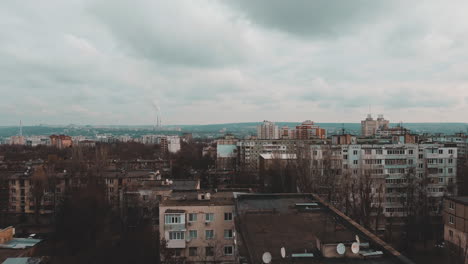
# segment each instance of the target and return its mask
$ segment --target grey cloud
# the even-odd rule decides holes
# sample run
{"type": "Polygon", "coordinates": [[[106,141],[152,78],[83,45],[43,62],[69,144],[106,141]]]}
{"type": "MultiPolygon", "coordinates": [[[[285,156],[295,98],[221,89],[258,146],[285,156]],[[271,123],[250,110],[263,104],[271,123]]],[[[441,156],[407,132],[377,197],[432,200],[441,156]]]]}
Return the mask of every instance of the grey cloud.
{"type": "Polygon", "coordinates": [[[225,0],[227,4],[236,8],[242,12],[249,20],[264,27],[282,31],[305,37],[313,37],[336,36],[347,32],[356,26],[374,22],[382,13],[386,12],[397,3],[394,1],[383,1],[361,0],[354,1],[300,0],[285,1],[281,0],[243,0],[233,1],[225,0]]]}
{"type": "Polygon", "coordinates": [[[183,1],[156,1],[146,0],[126,1],[119,0],[115,1],[101,1],[87,9],[90,13],[94,14],[97,20],[103,23],[117,39],[119,44],[118,48],[123,48],[132,55],[136,55],[146,60],[151,60],[161,64],[203,67],[221,66],[242,63],[246,58],[247,44],[243,38],[242,33],[235,23],[218,17],[208,17],[213,14],[208,13],[206,17],[198,12],[199,7],[195,2],[183,1]],[[189,6],[195,7],[190,11],[189,6]]]}

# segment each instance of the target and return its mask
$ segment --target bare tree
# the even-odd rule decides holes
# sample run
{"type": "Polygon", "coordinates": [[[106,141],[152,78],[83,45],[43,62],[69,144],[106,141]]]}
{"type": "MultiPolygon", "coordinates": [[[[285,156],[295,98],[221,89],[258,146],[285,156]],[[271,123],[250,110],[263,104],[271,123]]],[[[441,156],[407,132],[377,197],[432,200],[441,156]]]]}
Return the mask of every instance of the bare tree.
{"type": "Polygon", "coordinates": [[[47,174],[43,165],[36,167],[33,174],[31,178],[31,183],[32,187],[31,189],[32,199],[34,203],[35,224],[39,224],[39,218],[42,206],[43,198],[46,190],[48,186],[48,181],[47,174]]]}

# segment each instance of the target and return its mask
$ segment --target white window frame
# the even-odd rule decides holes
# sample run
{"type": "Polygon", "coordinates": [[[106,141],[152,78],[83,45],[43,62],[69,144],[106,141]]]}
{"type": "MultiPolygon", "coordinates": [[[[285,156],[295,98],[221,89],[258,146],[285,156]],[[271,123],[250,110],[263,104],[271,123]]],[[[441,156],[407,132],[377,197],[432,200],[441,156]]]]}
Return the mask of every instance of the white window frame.
{"type": "Polygon", "coordinates": [[[214,213],[206,213],[205,216],[205,222],[213,222],[214,220],[214,213]]]}
{"type": "Polygon", "coordinates": [[[185,232],[181,231],[169,231],[169,240],[184,240],[185,238],[185,232]]]}
{"type": "Polygon", "coordinates": [[[450,200],[449,205],[449,209],[454,210],[455,209],[455,205],[453,201],[452,203],[450,200]]]}
{"type": "Polygon", "coordinates": [[[207,240],[214,239],[215,235],[214,230],[205,230],[205,239],[207,240]],[[209,231],[211,231],[212,236],[209,237],[208,234],[209,231]]]}
{"type": "Polygon", "coordinates": [[[165,224],[181,224],[182,222],[182,218],[180,214],[165,214],[165,224]],[[170,219],[170,221],[167,220],[170,219]]]}
{"type": "Polygon", "coordinates": [[[225,212],[224,215],[224,220],[227,221],[232,221],[233,219],[233,213],[231,212],[225,212]]]}
{"type": "Polygon", "coordinates": [[[189,213],[188,218],[188,222],[197,222],[198,214],[196,213],[189,213]]]}
{"type": "Polygon", "coordinates": [[[226,246],[224,246],[224,251],[223,249],[224,256],[230,256],[234,255],[234,246],[230,245],[226,246]],[[228,248],[232,249],[230,251],[232,252],[228,253],[226,251],[227,247],[228,248]]]}
{"type": "Polygon", "coordinates": [[[449,222],[450,224],[454,224],[455,220],[454,216],[450,215],[449,216],[449,222]]]}
{"type": "Polygon", "coordinates": [[[196,239],[198,238],[198,234],[197,230],[189,230],[189,238],[192,239],[196,239]]]}
{"type": "Polygon", "coordinates": [[[234,235],[234,233],[232,229],[225,229],[224,232],[224,238],[227,239],[232,239],[234,235]]]}

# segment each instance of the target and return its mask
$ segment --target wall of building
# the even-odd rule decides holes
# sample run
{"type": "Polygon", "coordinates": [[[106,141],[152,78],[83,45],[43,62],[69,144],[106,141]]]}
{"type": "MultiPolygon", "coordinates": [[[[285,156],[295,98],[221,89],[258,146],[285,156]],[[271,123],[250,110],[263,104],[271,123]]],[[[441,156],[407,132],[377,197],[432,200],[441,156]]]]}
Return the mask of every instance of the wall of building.
{"type": "Polygon", "coordinates": [[[160,210],[160,228],[161,238],[168,240],[168,247],[173,248],[179,248],[181,256],[188,261],[199,262],[213,261],[220,262],[234,262],[235,258],[235,253],[231,256],[224,256],[224,246],[235,246],[234,205],[222,205],[210,204],[210,201],[206,201],[209,205],[197,205],[191,206],[187,205],[173,206],[169,206],[161,205],[160,210]],[[173,212],[179,210],[184,212],[179,214],[183,215],[184,222],[180,224],[165,224],[165,215],[168,210],[173,212]],[[184,241],[171,241],[169,238],[169,231],[178,230],[184,232],[185,236],[184,241]],[[205,247],[213,247],[215,255],[211,257],[205,255],[205,247]],[[205,230],[214,230],[214,239],[206,239],[205,234],[205,230]],[[214,220],[211,222],[205,222],[205,215],[208,213],[214,213],[214,220]],[[224,230],[232,230],[233,234],[233,238],[224,238],[224,230]],[[197,230],[197,238],[189,239],[190,230],[197,230]],[[224,213],[232,213],[232,220],[228,221],[224,221],[224,213]],[[189,214],[197,214],[197,221],[190,222],[189,215],[189,214]],[[190,248],[197,248],[197,256],[190,256],[190,248]]]}

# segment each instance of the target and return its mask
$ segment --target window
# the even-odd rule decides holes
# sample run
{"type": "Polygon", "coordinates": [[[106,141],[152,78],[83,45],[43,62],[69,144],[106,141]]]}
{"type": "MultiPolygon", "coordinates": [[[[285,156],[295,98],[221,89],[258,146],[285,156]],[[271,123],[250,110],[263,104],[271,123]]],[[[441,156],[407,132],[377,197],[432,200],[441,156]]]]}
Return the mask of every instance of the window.
{"type": "Polygon", "coordinates": [[[438,153],[441,154],[443,154],[443,149],[439,149],[438,153]]]}
{"type": "Polygon", "coordinates": [[[356,151],[355,149],[353,152],[353,155],[357,155],[358,153],[357,149],[356,151]]]}
{"type": "Polygon", "coordinates": [[[439,168],[438,171],[438,173],[443,173],[444,172],[443,168],[439,168]]]}
{"type": "Polygon", "coordinates": [[[409,159],[408,162],[408,164],[413,164],[413,160],[411,159],[409,159]]]}
{"type": "Polygon", "coordinates": [[[353,160],[353,164],[357,165],[358,164],[358,160],[353,160]]]}
{"type": "Polygon", "coordinates": [[[214,214],[212,213],[207,213],[206,212],[205,217],[206,222],[210,222],[214,221],[214,214]]]}
{"type": "Polygon", "coordinates": [[[180,257],[181,255],[181,253],[182,249],[178,248],[175,249],[175,254],[173,254],[177,257],[180,257]]]}
{"type": "Polygon", "coordinates": [[[169,234],[169,240],[183,240],[184,238],[184,232],[178,231],[170,231],[169,234]]]}
{"type": "Polygon", "coordinates": [[[233,216],[231,212],[226,212],[228,213],[224,213],[224,220],[227,221],[232,221],[233,216]]]}
{"type": "Polygon", "coordinates": [[[148,195],[144,195],[142,196],[143,200],[143,201],[147,201],[148,195]]]}
{"type": "Polygon", "coordinates": [[[343,155],[343,159],[347,160],[348,159],[348,155],[343,155]]]}
{"type": "Polygon", "coordinates": [[[189,247],[189,256],[197,256],[198,254],[198,252],[197,247],[189,247]]]}
{"type": "Polygon", "coordinates": [[[453,230],[449,230],[449,236],[452,237],[453,237],[453,230]]]}
{"type": "Polygon", "coordinates": [[[409,154],[413,154],[413,150],[409,150],[409,154]]]}
{"type": "Polygon", "coordinates": [[[424,157],[424,155],[423,154],[419,154],[418,157],[419,159],[423,159],[424,157]]]}
{"type": "Polygon", "coordinates": [[[214,237],[214,230],[205,230],[205,238],[208,239],[213,239],[214,237]]]}
{"type": "Polygon", "coordinates": [[[233,232],[230,228],[229,230],[224,230],[224,238],[229,239],[233,238],[233,232]]]}
{"type": "Polygon", "coordinates": [[[450,224],[454,224],[454,216],[450,215],[449,218],[449,222],[450,224]]]}
{"type": "Polygon", "coordinates": [[[197,214],[195,213],[191,213],[190,212],[188,221],[191,222],[196,222],[197,220],[197,214]]]}
{"type": "Polygon", "coordinates": [[[448,159],[448,163],[450,164],[453,164],[453,159],[448,159]]]}
{"type": "Polygon", "coordinates": [[[440,177],[439,178],[439,183],[443,183],[444,182],[444,178],[440,177]]]}
{"type": "Polygon", "coordinates": [[[443,164],[443,162],[444,164],[443,159],[439,159],[438,163],[441,164],[443,164]]]}
{"type": "Polygon", "coordinates": [[[383,154],[383,150],[381,149],[376,149],[376,154],[383,154]]]}
{"type": "Polygon", "coordinates": [[[197,235],[197,230],[189,230],[189,238],[192,239],[196,239],[198,234],[197,235]]]}
{"type": "Polygon", "coordinates": [[[453,168],[448,168],[448,173],[453,173],[453,168]]]}
{"type": "Polygon", "coordinates": [[[453,202],[449,202],[449,208],[453,210],[454,210],[455,207],[453,202]]]}
{"type": "Polygon", "coordinates": [[[420,168],[424,168],[424,164],[419,164],[418,167],[420,168]]]}
{"type": "Polygon", "coordinates": [[[214,248],[212,247],[205,247],[205,256],[214,256],[214,248]]]}
{"type": "Polygon", "coordinates": [[[225,246],[224,249],[224,254],[225,256],[229,256],[233,255],[233,246],[225,246]]]}
{"type": "Polygon", "coordinates": [[[181,223],[181,216],[177,214],[166,214],[165,217],[165,223],[168,224],[177,224],[181,223]]]}
{"type": "Polygon", "coordinates": [[[367,155],[371,155],[372,154],[372,150],[370,149],[365,149],[365,154],[367,155]]]}
{"type": "Polygon", "coordinates": [[[450,178],[448,179],[449,183],[453,183],[453,178],[450,178]]]}
{"type": "Polygon", "coordinates": [[[453,154],[454,153],[453,149],[449,149],[448,152],[449,154],[453,154]]]}

